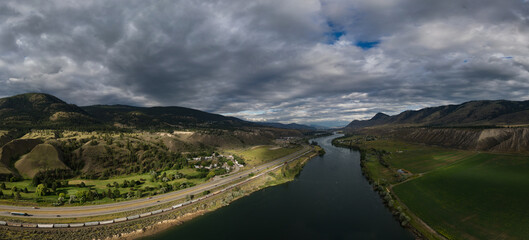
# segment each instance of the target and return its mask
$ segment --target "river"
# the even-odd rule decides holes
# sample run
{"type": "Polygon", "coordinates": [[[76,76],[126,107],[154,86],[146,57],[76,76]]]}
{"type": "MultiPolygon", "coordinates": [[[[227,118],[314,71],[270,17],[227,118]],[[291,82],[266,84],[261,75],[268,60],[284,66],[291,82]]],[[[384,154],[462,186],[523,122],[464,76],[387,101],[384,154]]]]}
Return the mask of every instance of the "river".
{"type": "Polygon", "coordinates": [[[264,189],[238,200],[227,206],[160,233],[143,239],[169,240],[178,239],[228,239],[232,240],[265,239],[388,239],[396,240],[401,239],[415,239],[411,233],[400,226],[362,175],[359,162],[360,155],[356,151],[332,146],[331,141],[339,135],[313,139],[327,151],[323,157],[316,157],[309,161],[295,180],[288,183],[264,189]]]}

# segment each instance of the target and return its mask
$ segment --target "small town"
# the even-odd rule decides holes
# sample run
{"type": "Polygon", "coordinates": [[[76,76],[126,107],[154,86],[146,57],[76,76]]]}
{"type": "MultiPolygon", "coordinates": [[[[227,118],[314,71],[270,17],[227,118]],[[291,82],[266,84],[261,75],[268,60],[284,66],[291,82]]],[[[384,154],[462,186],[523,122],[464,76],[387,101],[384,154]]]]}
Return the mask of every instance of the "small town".
{"type": "Polygon", "coordinates": [[[236,168],[241,168],[245,166],[235,159],[234,155],[225,155],[214,153],[210,156],[204,156],[200,157],[188,158],[188,162],[195,163],[194,167],[197,169],[209,169],[207,170],[216,169],[225,169],[227,173],[230,172],[236,168]]]}

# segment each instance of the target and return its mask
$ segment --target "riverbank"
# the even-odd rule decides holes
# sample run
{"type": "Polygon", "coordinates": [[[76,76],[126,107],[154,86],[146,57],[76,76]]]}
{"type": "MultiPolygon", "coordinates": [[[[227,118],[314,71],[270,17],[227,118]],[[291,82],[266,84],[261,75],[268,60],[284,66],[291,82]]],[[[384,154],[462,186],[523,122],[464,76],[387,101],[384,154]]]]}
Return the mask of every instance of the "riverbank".
{"type": "MultiPolygon", "coordinates": [[[[529,233],[526,227],[529,221],[525,215],[529,198],[529,177],[526,173],[529,169],[529,161],[527,153],[503,153],[456,149],[409,142],[381,135],[354,135],[335,140],[335,145],[355,148],[360,151],[362,159],[361,163],[363,173],[371,183],[372,187],[378,192],[392,211],[396,213],[401,211],[410,218],[407,225],[429,239],[525,239],[529,233]]],[[[400,213],[396,215],[400,221],[408,219],[401,218],[400,213]]]]}
{"type": "MultiPolygon", "coordinates": [[[[390,210],[392,214],[400,223],[402,227],[407,229],[415,235],[416,239],[424,239],[445,240],[446,238],[441,235],[425,223],[410,210],[398,197],[392,190],[392,183],[405,181],[405,179],[400,178],[399,174],[390,169],[389,165],[383,158],[387,151],[374,148],[369,148],[362,146],[361,141],[354,141],[345,135],[344,137],[333,139],[332,143],[334,146],[346,148],[360,152],[360,165],[363,176],[368,180],[371,185],[373,190],[378,193],[386,206],[390,210]]],[[[375,140],[364,136],[364,140],[368,139],[371,141],[375,140]]]]}
{"type": "MultiPolygon", "coordinates": [[[[357,152],[342,148],[338,148],[331,145],[331,140],[338,135],[313,139],[315,145],[323,147],[326,151],[325,155],[316,157],[306,163],[300,173],[292,181],[255,192],[248,196],[231,203],[230,206],[222,208],[159,234],[141,240],[206,239],[225,239],[240,240],[253,239],[257,240],[280,239],[305,239],[309,240],[330,239],[379,239],[410,240],[414,239],[410,232],[402,228],[387,210],[377,194],[371,190],[369,183],[362,175],[359,162],[359,156],[357,152]]],[[[290,168],[294,170],[295,164],[291,164],[290,168]]],[[[273,185],[273,180],[268,182],[273,185]]]]}
{"type": "Polygon", "coordinates": [[[316,146],[315,152],[311,152],[309,156],[304,156],[284,165],[276,170],[270,172],[244,185],[238,190],[237,194],[227,193],[227,198],[222,199],[222,204],[208,204],[210,207],[186,214],[175,219],[169,219],[157,222],[153,225],[131,232],[115,235],[104,240],[126,239],[129,240],[155,235],[168,229],[174,226],[182,224],[194,218],[211,212],[228,205],[232,202],[265,188],[274,186],[294,180],[295,176],[299,173],[307,162],[314,157],[318,156],[318,153],[321,148],[316,146]]]}
{"type": "Polygon", "coordinates": [[[309,159],[317,155],[313,150],[307,154],[295,160],[239,186],[230,190],[207,199],[184,207],[184,208],[154,216],[112,225],[73,229],[27,229],[7,227],[1,227],[0,236],[1,239],[48,239],[52,240],[61,239],[123,239],[121,238],[134,239],[154,234],[184,222],[227,205],[236,200],[266,187],[273,186],[293,180],[295,176],[309,159]]]}

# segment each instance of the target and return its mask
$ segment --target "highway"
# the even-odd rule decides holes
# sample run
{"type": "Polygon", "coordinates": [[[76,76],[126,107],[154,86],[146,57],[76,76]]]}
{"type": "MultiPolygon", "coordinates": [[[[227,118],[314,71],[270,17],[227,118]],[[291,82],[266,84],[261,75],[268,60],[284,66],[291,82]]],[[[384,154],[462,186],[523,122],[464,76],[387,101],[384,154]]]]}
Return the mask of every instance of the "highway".
{"type": "Polygon", "coordinates": [[[74,218],[96,216],[136,210],[151,207],[178,200],[183,199],[188,195],[197,195],[202,193],[207,190],[212,190],[221,186],[236,182],[247,177],[250,173],[265,172],[270,171],[275,167],[298,158],[312,151],[311,146],[304,146],[301,150],[286,156],[250,169],[245,170],[234,173],[223,178],[217,178],[196,186],[189,188],[164,194],[157,195],[150,198],[145,198],[106,204],[69,207],[44,207],[37,209],[33,209],[33,207],[29,207],[6,205],[0,205],[0,216],[11,216],[9,212],[21,212],[30,214],[30,216],[19,217],[22,219],[25,218],[74,218]]]}

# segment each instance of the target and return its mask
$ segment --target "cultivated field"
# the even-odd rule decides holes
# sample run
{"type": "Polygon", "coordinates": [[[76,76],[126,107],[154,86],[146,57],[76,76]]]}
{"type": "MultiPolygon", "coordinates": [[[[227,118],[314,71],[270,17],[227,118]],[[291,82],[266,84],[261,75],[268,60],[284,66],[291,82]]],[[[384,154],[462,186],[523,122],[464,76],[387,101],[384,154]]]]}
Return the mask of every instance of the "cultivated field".
{"type": "Polygon", "coordinates": [[[432,227],[449,238],[454,239],[525,239],[529,234],[529,214],[527,210],[529,198],[529,158],[525,156],[519,156],[481,153],[467,158],[456,164],[433,171],[421,177],[396,186],[392,188],[399,197],[411,210],[432,227]]]}
{"type": "Polygon", "coordinates": [[[391,167],[398,169],[400,168],[405,169],[415,174],[427,172],[445,165],[451,164],[464,158],[475,154],[474,152],[458,150],[408,143],[391,139],[382,138],[371,141],[365,141],[365,136],[355,136],[343,139],[346,141],[353,141],[353,145],[359,146],[364,149],[374,149],[385,151],[384,156],[384,160],[390,163],[391,167]]]}
{"type": "MultiPolygon", "coordinates": [[[[367,173],[373,181],[384,184],[416,215],[436,231],[449,239],[525,239],[529,234],[529,213],[526,212],[529,195],[529,156],[489,153],[484,153],[413,144],[382,138],[366,138],[366,136],[354,136],[342,139],[341,144],[358,146],[365,150],[365,163],[367,173]],[[411,174],[400,174],[397,169],[409,170],[411,174]]],[[[424,226],[414,225],[424,231],[424,226]]]]}

